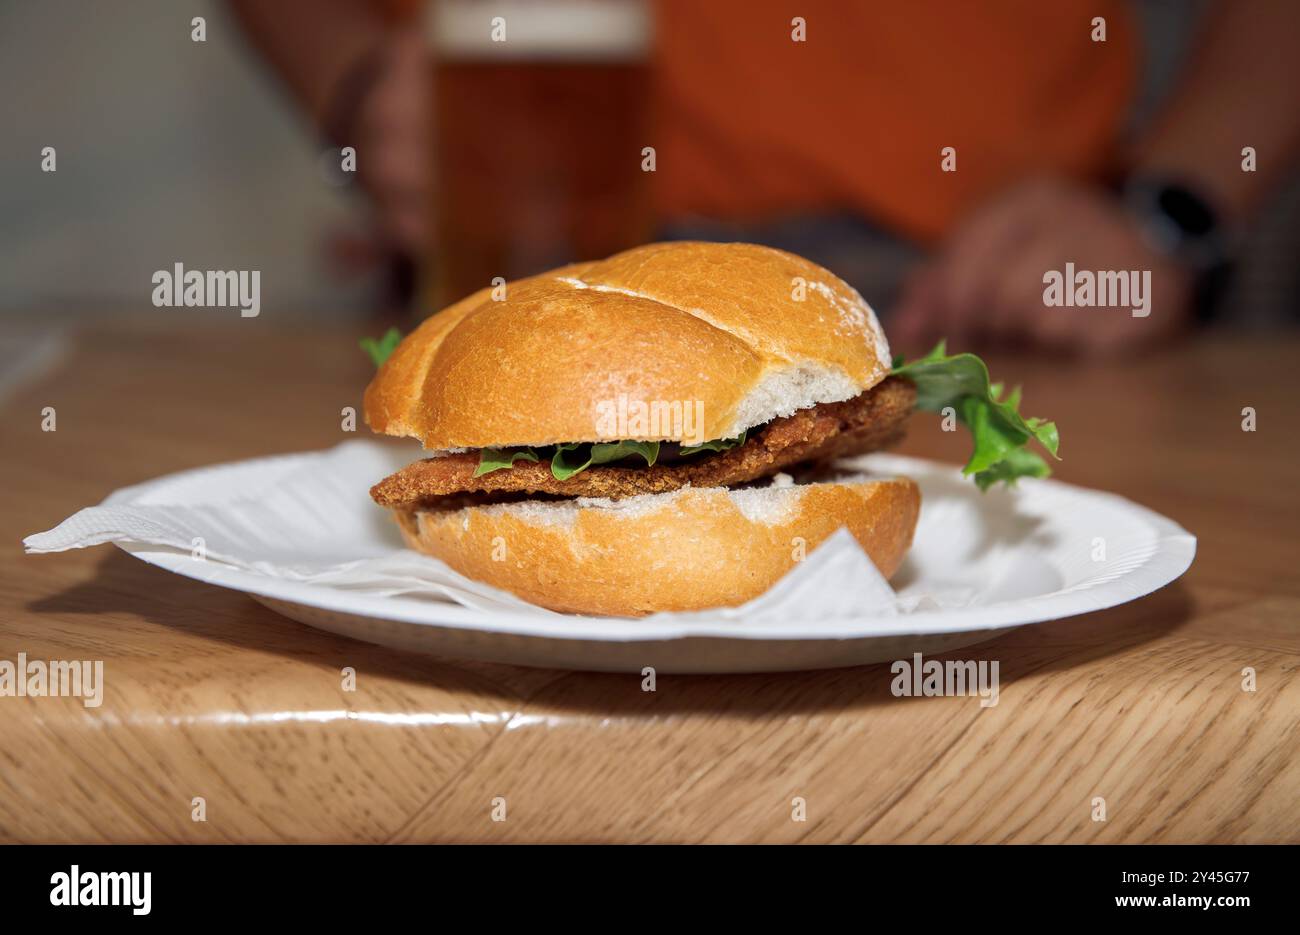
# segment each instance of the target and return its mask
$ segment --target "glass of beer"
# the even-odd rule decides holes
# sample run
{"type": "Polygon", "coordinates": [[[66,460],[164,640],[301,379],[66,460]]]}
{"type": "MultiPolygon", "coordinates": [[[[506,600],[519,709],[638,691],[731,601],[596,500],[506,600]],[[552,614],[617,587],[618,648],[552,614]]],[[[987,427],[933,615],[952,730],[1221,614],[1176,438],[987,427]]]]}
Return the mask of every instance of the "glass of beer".
{"type": "Polygon", "coordinates": [[[436,309],[503,278],[509,280],[575,261],[600,258],[648,239],[650,223],[642,149],[650,145],[647,128],[652,17],[647,0],[431,0],[427,22],[432,58],[435,144],[434,233],[429,274],[436,309]]]}

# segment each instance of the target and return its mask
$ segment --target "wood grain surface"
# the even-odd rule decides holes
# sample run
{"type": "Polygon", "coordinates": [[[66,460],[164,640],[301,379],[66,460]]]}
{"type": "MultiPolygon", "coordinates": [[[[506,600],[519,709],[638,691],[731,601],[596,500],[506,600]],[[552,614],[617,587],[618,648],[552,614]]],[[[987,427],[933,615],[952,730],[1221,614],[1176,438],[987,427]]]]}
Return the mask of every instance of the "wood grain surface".
{"type": "MultiPolygon", "coordinates": [[[[274,453],[327,447],[341,440],[340,409],[357,405],[371,369],[346,327],[285,327],[263,318],[188,317],[178,309],[169,319],[117,319],[71,332],[65,354],[0,400],[0,517],[7,546],[0,557],[0,659],[103,659],[104,704],[87,709],[78,698],[0,697],[0,840],[25,842],[448,841],[1300,842],[1300,498],[1296,486],[1300,343],[1291,338],[1205,339],[1138,360],[1082,365],[1056,360],[994,359],[994,374],[1026,384],[1026,412],[1054,416],[1063,428],[1061,479],[1119,493],[1173,517],[1200,538],[1197,561],[1182,581],[1122,608],[1022,629],[954,656],[1000,661],[1001,703],[982,709],[974,698],[893,698],[888,665],[783,675],[662,677],[649,694],[638,677],[534,670],[411,656],[325,634],[280,617],[243,596],[150,568],[109,546],[50,556],[24,556],[19,541],[121,487],[180,469],[274,453]],[[1243,433],[1241,410],[1255,408],[1259,430],[1243,433]],[[55,407],[57,431],[41,431],[42,408],[55,407]],[[344,666],[357,670],[356,691],[341,690],[344,666]],[[1243,668],[1256,670],[1257,690],[1242,691],[1243,668]],[[194,797],[205,800],[206,821],[192,820],[194,797]],[[806,821],[792,820],[796,797],[806,802],[806,821]],[[505,799],[505,821],[493,820],[496,798],[505,799]],[[1105,799],[1106,821],[1094,820],[1096,798],[1105,799]]],[[[919,416],[902,451],[957,462],[966,444],[919,416]]]]}

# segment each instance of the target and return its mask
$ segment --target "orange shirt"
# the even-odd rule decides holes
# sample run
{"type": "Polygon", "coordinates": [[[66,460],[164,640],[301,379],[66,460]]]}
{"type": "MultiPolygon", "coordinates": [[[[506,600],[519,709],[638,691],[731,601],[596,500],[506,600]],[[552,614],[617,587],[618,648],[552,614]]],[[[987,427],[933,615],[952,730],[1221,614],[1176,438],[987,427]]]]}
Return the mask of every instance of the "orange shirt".
{"type": "Polygon", "coordinates": [[[825,209],[850,209],[923,239],[937,237],[974,204],[1005,184],[1038,169],[1085,177],[1100,173],[1112,156],[1136,83],[1136,39],[1127,4],[1118,0],[903,0],[887,3],[815,0],[658,0],[656,201],[662,216],[699,215],[743,221],[825,209]],[[956,172],[940,172],[942,147],[956,147],[956,172]],[[807,42],[791,41],[791,18],[805,18],[807,42]],[[1106,19],[1106,42],[1091,41],[1094,16],[1106,19]]]}
{"type": "MultiPolygon", "coordinates": [[[[817,211],[850,210],[921,239],[934,239],[950,227],[968,208],[1006,184],[1041,169],[1085,178],[1099,174],[1111,161],[1136,83],[1136,35],[1127,0],[655,0],[654,123],[650,144],[656,146],[657,170],[652,182],[658,215],[667,220],[695,215],[728,220],[759,220],[817,211]],[[957,172],[940,172],[942,147],[955,146],[957,172]],[[806,20],[806,42],[791,41],[794,16],[806,20]],[[1092,41],[1093,17],[1105,18],[1106,42],[1092,41]]],[[[398,17],[418,17],[423,0],[371,0],[398,17]]]]}

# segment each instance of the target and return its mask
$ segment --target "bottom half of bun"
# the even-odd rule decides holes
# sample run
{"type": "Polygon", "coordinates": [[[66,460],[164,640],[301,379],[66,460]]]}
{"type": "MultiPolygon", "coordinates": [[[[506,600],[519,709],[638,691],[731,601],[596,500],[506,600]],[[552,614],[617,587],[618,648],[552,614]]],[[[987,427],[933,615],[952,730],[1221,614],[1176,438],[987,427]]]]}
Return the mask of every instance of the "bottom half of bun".
{"type": "Polygon", "coordinates": [[[871,479],[860,475],[827,482],[742,489],[699,487],[620,500],[532,500],[439,510],[394,510],[408,546],[439,559],[462,574],[556,611],[596,615],[639,616],[659,611],[683,611],[743,603],[763,593],[837,529],[847,527],[886,578],[896,571],[911,543],[921,501],[916,483],[906,478],[871,479]]]}

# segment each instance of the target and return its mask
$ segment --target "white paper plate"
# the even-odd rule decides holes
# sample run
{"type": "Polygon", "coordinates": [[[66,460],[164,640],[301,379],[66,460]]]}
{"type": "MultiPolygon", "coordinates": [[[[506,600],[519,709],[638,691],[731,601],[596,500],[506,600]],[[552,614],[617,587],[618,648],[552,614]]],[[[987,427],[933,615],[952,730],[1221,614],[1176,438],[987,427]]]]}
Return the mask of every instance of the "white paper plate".
{"type": "MultiPolygon", "coordinates": [[[[921,486],[923,505],[913,550],[893,581],[900,595],[971,592],[968,605],[893,615],[847,616],[791,623],[597,618],[474,608],[411,596],[384,597],[192,560],[186,552],[123,541],[117,545],[150,564],[213,584],[242,591],[278,612],[316,628],[400,649],[523,665],[591,670],[636,671],[651,665],[661,672],[704,673],[774,671],[859,665],[945,651],[987,640],[1010,628],[1099,610],[1137,599],[1176,579],[1192,564],[1196,539],[1169,519],[1122,498],[1051,481],[1022,481],[1017,490],[982,493],[954,467],[900,456],[871,455],[860,462],[878,473],[910,475],[921,486]]],[[[176,474],[120,491],[108,500],[177,504],[202,500],[214,490],[243,490],[301,467],[311,455],[288,455],[176,474]]],[[[396,547],[396,532],[376,526],[375,541],[360,544],[371,554],[396,547]]],[[[349,502],[345,509],[371,508],[349,502]]]]}

